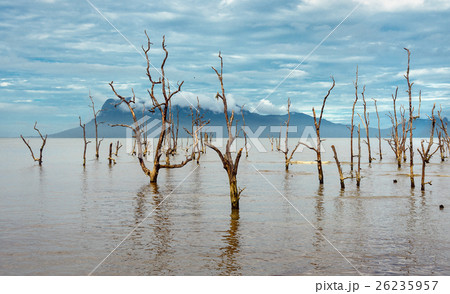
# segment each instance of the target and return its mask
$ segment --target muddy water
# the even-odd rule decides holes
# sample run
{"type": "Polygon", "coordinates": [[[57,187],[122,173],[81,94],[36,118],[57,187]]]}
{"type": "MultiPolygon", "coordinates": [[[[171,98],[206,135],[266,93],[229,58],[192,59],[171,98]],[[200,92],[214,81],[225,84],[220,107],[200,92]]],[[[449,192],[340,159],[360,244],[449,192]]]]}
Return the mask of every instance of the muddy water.
{"type": "MultiPolygon", "coordinates": [[[[151,186],[140,170],[135,158],[126,155],[121,148],[116,166],[108,167],[107,158],[108,139],[104,141],[100,161],[89,159],[85,170],[81,165],[82,141],[78,139],[49,139],[42,168],[33,163],[24,144],[18,139],[0,139],[0,275],[87,275],[109,254],[108,258],[95,270],[94,275],[355,275],[359,273],[378,275],[450,275],[450,200],[448,192],[450,187],[450,163],[440,163],[436,156],[427,169],[429,179],[434,183],[423,192],[409,189],[408,166],[397,169],[392,152],[384,145],[384,160],[367,165],[367,155],[363,155],[361,188],[357,190],[354,179],[346,180],[346,191],[340,191],[338,176],[329,145],[335,144],[342,161],[344,172],[348,173],[348,141],[344,139],[326,139],[324,158],[333,162],[324,166],[324,186],[318,184],[316,166],[312,164],[293,164],[288,172],[284,172],[283,155],[276,152],[260,153],[253,149],[247,159],[243,157],[239,170],[239,185],[246,188],[242,195],[240,213],[231,215],[226,175],[215,153],[208,149],[199,166],[192,162],[182,169],[162,170],[157,186],[151,186]],[[446,206],[444,210],[439,209],[440,204],[446,206]]],[[[305,161],[315,160],[310,149],[294,155],[294,160],[305,161]]],[[[88,157],[92,159],[94,146],[89,145],[88,157]]]]}

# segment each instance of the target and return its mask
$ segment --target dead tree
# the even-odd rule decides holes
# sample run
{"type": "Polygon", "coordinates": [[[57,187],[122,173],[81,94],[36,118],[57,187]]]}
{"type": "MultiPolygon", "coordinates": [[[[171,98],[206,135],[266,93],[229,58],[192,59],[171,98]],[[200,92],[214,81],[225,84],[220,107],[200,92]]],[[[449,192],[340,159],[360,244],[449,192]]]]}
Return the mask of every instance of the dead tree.
{"type": "Polygon", "coordinates": [[[108,156],[109,165],[112,165],[112,163],[116,164],[116,160],[113,157],[113,151],[112,153],[113,147],[113,143],[111,142],[109,146],[109,158],[108,156]]]}
{"type": "Polygon", "coordinates": [[[369,114],[367,111],[367,104],[365,98],[365,85],[361,94],[362,95],[363,103],[364,119],[363,121],[360,115],[360,117],[362,121],[366,131],[366,138],[367,138],[365,142],[367,144],[368,150],[368,157],[369,163],[371,163],[373,158],[372,159],[371,152],[370,137],[369,133],[369,129],[370,119],[369,114]]]}
{"type": "Polygon", "coordinates": [[[86,129],[85,131],[86,124],[82,124],[81,121],[81,117],[79,117],[80,125],[83,131],[84,146],[83,157],[83,166],[86,166],[86,157],[87,145],[92,142],[91,141],[87,141],[86,136],[86,129]]]}
{"type": "Polygon", "coordinates": [[[439,150],[439,145],[434,151],[430,151],[433,145],[433,140],[436,121],[434,114],[435,104],[432,109],[431,118],[430,116],[431,124],[430,138],[426,146],[426,148],[424,144],[425,140],[421,140],[421,149],[417,148],[422,160],[422,167],[421,186],[421,190],[424,191],[425,187],[426,183],[431,185],[431,181],[427,182],[425,182],[425,169],[426,165],[430,160],[433,155],[439,150]]]}
{"type": "Polygon", "coordinates": [[[211,144],[207,142],[207,146],[213,149],[218,155],[222,162],[223,166],[227,173],[229,181],[231,206],[232,210],[239,209],[239,205],[240,195],[244,189],[238,188],[237,181],[237,175],[239,163],[242,154],[243,148],[240,148],[234,160],[231,154],[231,144],[235,141],[236,137],[232,130],[234,117],[234,111],[232,111],[230,116],[228,112],[228,107],[223,80],[223,61],[220,51],[219,53],[220,63],[221,68],[219,73],[213,66],[212,68],[216,74],[220,83],[221,91],[216,94],[215,98],[222,101],[224,114],[226,122],[228,138],[226,143],[225,152],[226,153],[222,153],[218,148],[211,144]]]}
{"type": "Polygon", "coordinates": [[[345,189],[345,184],[344,182],[347,177],[344,177],[341,166],[340,162],[338,158],[337,151],[336,153],[335,147],[333,144],[331,147],[333,151],[334,155],[334,157],[338,170],[340,178],[340,183],[341,189],[345,189]]]}
{"type": "Polygon", "coordinates": [[[378,123],[378,132],[379,150],[379,156],[380,162],[382,159],[382,153],[381,140],[382,140],[381,136],[380,119],[377,107],[377,100],[373,98],[371,99],[373,99],[376,112],[378,123]]]}
{"type": "Polygon", "coordinates": [[[119,139],[116,143],[116,148],[115,155],[117,158],[119,150],[123,145],[120,143],[119,139]]]}
{"type": "Polygon", "coordinates": [[[244,142],[245,146],[244,144],[245,150],[246,158],[248,158],[248,153],[247,138],[247,134],[245,130],[246,129],[245,120],[244,116],[243,109],[244,106],[241,107],[241,112],[243,123],[243,128],[244,142]]]}
{"type": "Polygon", "coordinates": [[[300,142],[297,143],[297,144],[290,154],[289,156],[288,139],[288,132],[290,121],[290,106],[291,104],[290,99],[288,99],[287,104],[288,119],[287,120],[285,124],[286,124],[286,129],[285,146],[285,150],[281,150],[285,157],[285,170],[288,171],[290,162],[299,145],[300,145],[300,142]]]}
{"type": "Polygon", "coordinates": [[[158,80],[153,79],[150,70],[150,59],[148,54],[150,50],[151,44],[150,39],[145,31],[147,39],[147,48],[142,47],[147,62],[146,73],[152,87],[147,91],[153,104],[152,110],[158,109],[161,115],[161,126],[158,141],[154,150],[154,156],[151,169],[146,167],[143,156],[141,133],[142,133],[141,127],[138,123],[135,113],[135,95],[132,88],[132,98],[126,98],[116,92],[112,81],[109,85],[114,93],[120,100],[116,107],[122,103],[126,104],[132,116],[134,124],[132,126],[123,124],[117,124],[111,126],[120,126],[130,128],[133,132],[135,136],[137,149],[138,151],[137,156],[142,170],[150,179],[150,183],[156,183],[160,169],[163,168],[180,168],[184,166],[190,161],[192,160],[192,156],[186,156],[185,160],[178,164],[161,164],[160,159],[163,153],[163,145],[167,130],[168,117],[169,103],[173,96],[180,92],[183,82],[179,83],[177,89],[172,92],[168,92],[168,81],[165,74],[165,66],[168,56],[168,52],[165,43],[165,38],[163,35],[162,48],[165,54],[165,55],[160,67],[160,73],[161,75],[158,80]],[[161,86],[162,99],[158,100],[155,90],[155,86],[161,86]]]}
{"type": "Polygon", "coordinates": [[[355,91],[355,99],[353,103],[352,110],[351,125],[349,129],[350,129],[350,160],[351,164],[350,162],[351,173],[353,170],[353,164],[354,160],[353,149],[353,142],[354,122],[354,118],[355,106],[358,100],[358,66],[356,69],[356,79],[354,83],[355,91]]]}
{"type": "Polygon", "coordinates": [[[442,136],[442,132],[440,131],[438,131],[438,141],[440,153],[441,162],[444,162],[447,157],[445,154],[445,145],[444,140],[442,136]]]}
{"type": "Polygon", "coordinates": [[[331,78],[333,82],[326,95],[323,100],[323,102],[319,118],[317,121],[316,113],[314,107],[312,109],[315,127],[317,139],[317,143],[315,147],[310,146],[302,142],[301,144],[312,150],[316,152],[316,157],[318,172],[319,183],[322,184],[324,183],[323,174],[321,155],[321,142],[324,140],[321,140],[320,135],[320,128],[322,120],[323,113],[326,101],[328,97],[333,89],[335,85],[335,81],[333,77],[331,75],[331,78]]]}
{"type": "Polygon", "coordinates": [[[391,113],[388,115],[390,118],[392,125],[391,133],[391,137],[387,139],[385,139],[388,143],[395,155],[397,162],[398,168],[401,168],[402,160],[401,162],[402,150],[402,143],[400,138],[399,137],[399,130],[398,128],[400,124],[397,117],[396,103],[398,91],[398,86],[395,91],[395,96],[394,94],[392,95],[393,105],[393,114],[391,113]]]}
{"type": "Polygon", "coordinates": [[[95,134],[95,139],[96,147],[95,145],[96,151],[96,155],[95,155],[98,160],[99,157],[99,153],[100,145],[103,140],[104,139],[99,140],[98,137],[98,124],[97,117],[98,115],[101,111],[101,109],[96,111],[94,102],[93,98],[90,93],[89,96],[89,97],[91,101],[91,105],[90,106],[92,109],[94,118],[95,134]]]}
{"type": "MultiPolygon", "coordinates": [[[[441,134],[442,140],[442,142],[443,140],[442,145],[446,144],[445,145],[448,153],[450,150],[450,138],[448,134],[447,122],[442,118],[442,107],[440,107],[440,110],[436,113],[438,113],[438,117],[440,122],[439,127],[443,133],[441,134]]],[[[445,149],[444,146],[443,149],[445,149]]]]}
{"type": "Polygon", "coordinates": [[[356,175],[356,183],[357,187],[360,187],[361,177],[361,148],[360,131],[360,124],[358,124],[358,157],[358,161],[356,175]]]}
{"type": "MultiPolygon", "coordinates": [[[[414,175],[414,170],[413,172],[414,163],[413,156],[414,158],[413,143],[413,120],[420,116],[414,117],[413,113],[414,109],[412,106],[412,87],[414,83],[411,83],[409,78],[410,66],[410,53],[409,49],[405,48],[404,48],[407,52],[408,57],[408,61],[406,75],[404,75],[405,78],[407,82],[408,89],[407,91],[409,99],[409,139],[410,161],[410,176],[411,188],[415,188],[414,175]]],[[[420,105],[419,107],[419,116],[420,114],[420,105]]]]}
{"type": "Polygon", "coordinates": [[[210,120],[204,120],[204,114],[201,113],[201,107],[197,96],[197,106],[195,110],[191,107],[190,107],[192,119],[191,124],[191,132],[185,128],[184,129],[192,138],[194,143],[195,142],[197,143],[193,145],[192,154],[192,159],[196,159],[196,163],[199,164],[200,158],[203,152],[203,148],[201,148],[203,140],[200,132],[203,127],[209,124],[210,120]]]}
{"type": "Polygon", "coordinates": [[[40,149],[40,154],[38,158],[35,157],[32,149],[28,142],[26,141],[22,135],[20,135],[23,141],[29,149],[31,153],[33,160],[38,162],[40,167],[42,165],[43,151],[44,148],[46,143],[47,137],[47,133],[44,138],[40,131],[36,126],[37,126],[37,122],[35,122],[34,129],[39,135],[42,141],[42,143],[40,149]]]}

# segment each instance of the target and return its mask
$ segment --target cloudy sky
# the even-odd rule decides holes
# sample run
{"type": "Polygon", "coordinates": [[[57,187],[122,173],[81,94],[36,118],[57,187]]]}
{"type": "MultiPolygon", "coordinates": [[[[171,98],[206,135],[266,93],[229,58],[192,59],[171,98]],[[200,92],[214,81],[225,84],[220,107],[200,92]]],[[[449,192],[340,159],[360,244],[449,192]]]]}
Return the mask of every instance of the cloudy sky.
{"type": "Polygon", "coordinates": [[[287,97],[292,98],[292,109],[310,114],[312,106],[318,106],[331,83],[330,75],[335,77],[336,87],[328,101],[325,117],[335,122],[346,122],[350,114],[354,93],[353,83],[357,64],[360,72],[360,85],[366,85],[366,98],[378,98],[379,110],[388,110],[391,104],[390,95],[398,84],[400,104],[406,102],[406,83],[403,77],[407,60],[404,47],[411,49],[411,79],[415,82],[413,96],[418,97],[418,91],[422,89],[423,111],[429,110],[434,102],[450,107],[450,2],[442,0],[390,0],[374,1],[370,0],[240,1],[236,0],[208,1],[172,1],[39,0],[33,1],[0,1],[0,136],[30,135],[36,119],[44,132],[52,133],[77,125],[79,114],[86,121],[91,118],[88,95],[90,90],[99,108],[107,98],[113,97],[108,83],[113,80],[120,93],[129,96],[133,87],[137,96],[146,99],[147,80],[145,76],[145,62],[140,47],[146,42],[144,30],[148,32],[154,44],[151,53],[151,62],[158,68],[161,61],[161,39],[165,34],[169,57],[165,72],[171,82],[184,81],[183,94],[175,98],[174,103],[188,105],[187,99],[193,101],[197,95],[205,107],[219,109],[213,94],[220,88],[211,66],[219,66],[217,55],[220,49],[224,58],[225,85],[231,101],[240,105],[244,104],[260,113],[283,113],[287,97]]]}

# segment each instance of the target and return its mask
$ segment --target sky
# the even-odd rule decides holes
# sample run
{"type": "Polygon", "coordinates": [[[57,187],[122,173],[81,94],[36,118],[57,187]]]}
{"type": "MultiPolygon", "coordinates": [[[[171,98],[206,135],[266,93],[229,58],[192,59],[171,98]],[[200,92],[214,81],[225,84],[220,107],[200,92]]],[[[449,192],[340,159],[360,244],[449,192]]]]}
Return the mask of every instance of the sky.
{"type": "MultiPolygon", "coordinates": [[[[391,0],[373,1],[369,0],[243,1],[232,0],[212,1],[152,1],[59,0],[11,1],[0,0],[0,137],[17,137],[21,134],[32,135],[35,120],[44,133],[52,133],[78,126],[78,115],[86,122],[92,118],[89,97],[90,92],[99,108],[106,99],[114,97],[108,83],[113,81],[120,95],[130,96],[133,88],[138,98],[149,101],[147,91],[149,83],[145,73],[146,62],[142,54],[141,45],[146,44],[145,29],[153,42],[149,59],[156,68],[160,67],[162,59],[161,41],[164,34],[169,55],[165,70],[173,89],[178,81],[184,81],[181,94],[173,98],[173,104],[187,106],[198,97],[202,107],[220,111],[220,104],[213,98],[220,86],[211,66],[220,67],[218,52],[222,52],[224,63],[224,83],[230,105],[243,105],[260,114],[285,113],[287,97],[292,101],[291,110],[311,114],[311,107],[319,107],[331,83],[331,75],[336,81],[336,86],[327,101],[324,118],[341,123],[348,123],[354,96],[355,69],[358,65],[360,93],[364,84],[369,112],[374,113],[372,98],[377,99],[379,112],[391,110],[391,93],[399,86],[398,104],[407,104],[406,82],[404,76],[407,63],[406,47],[411,50],[411,79],[413,83],[413,99],[417,102],[420,89],[422,93],[422,113],[430,112],[433,103],[441,104],[446,112],[450,105],[450,2],[442,0],[391,0]]],[[[361,112],[362,104],[358,103],[357,111],[361,112]]]]}

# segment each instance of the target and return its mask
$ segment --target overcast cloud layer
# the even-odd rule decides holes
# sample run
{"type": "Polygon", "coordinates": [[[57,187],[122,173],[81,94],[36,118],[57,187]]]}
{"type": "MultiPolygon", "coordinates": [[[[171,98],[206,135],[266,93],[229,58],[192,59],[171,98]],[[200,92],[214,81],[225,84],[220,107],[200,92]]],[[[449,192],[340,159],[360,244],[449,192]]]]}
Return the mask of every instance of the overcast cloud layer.
{"type": "Polygon", "coordinates": [[[78,125],[79,114],[87,122],[91,117],[88,94],[90,90],[99,108],[107,98],[113,97],[108,83],[113,80],[122,96],[130,96],[132,87],[139,98],[146,99],[148,83],[145,74],[145,62],[139,47],[146,42],[144,30],[148,32],[154,44],[151,53],[152,63],[159,68],[162,56],[161,41],[165,34],[169,57],[165,72],[171,82],[184,81],[184,93],[173,100],[176,104],[187,105],[198,96],[203,106],[212,109],[220,109],[213,96],[220,87],[211,66],[220,66],[217,56],[220,49],[224,58],[225,85],[231,101],[239,105],[246,104],[250,109],[258,104],[257,113],[284,113],[287,98],[291,97],[293,110],[310,114],[312,106],[319,106],[331,82],[330,75],[335,77],[336,87],[328,101],[324,117],[336,122],[347,122],[354,97],[353,83],[357,64],[360,72],[360,85],[366,85],[366,98],[378,98],[379,111],[388,110],[391,104],[390,96],[398,84],[400,104],[406,101],[406,83],[403,77],[407,59],[403,46],[411,49],[411,76],[415,98],[422,89],[423,111],[429,111],[434,101],[446,108],[450,101],[450,46],[449,27],[450,5],[448,1],[403,0],[399,1],[335,1],[317,0],[295,1],[131,1],[110,1],[98,0],[84,1],[43,0],[39,1],[0,1],[0,136],[17,136],[21,133],[31,135],[34,121],[38,121],[43,131],[50,133],[78,125]],[[357,5],[356,10],[299,67],[298,65],[357,5]],[[97,8],[110,22],[106,21],[93,6],[97,8]],[[287,79],[274,91],[272,90],[289,75],[287,79]],[[121,32],[122,36],[110,25],[112,24],[121,32]]]}

